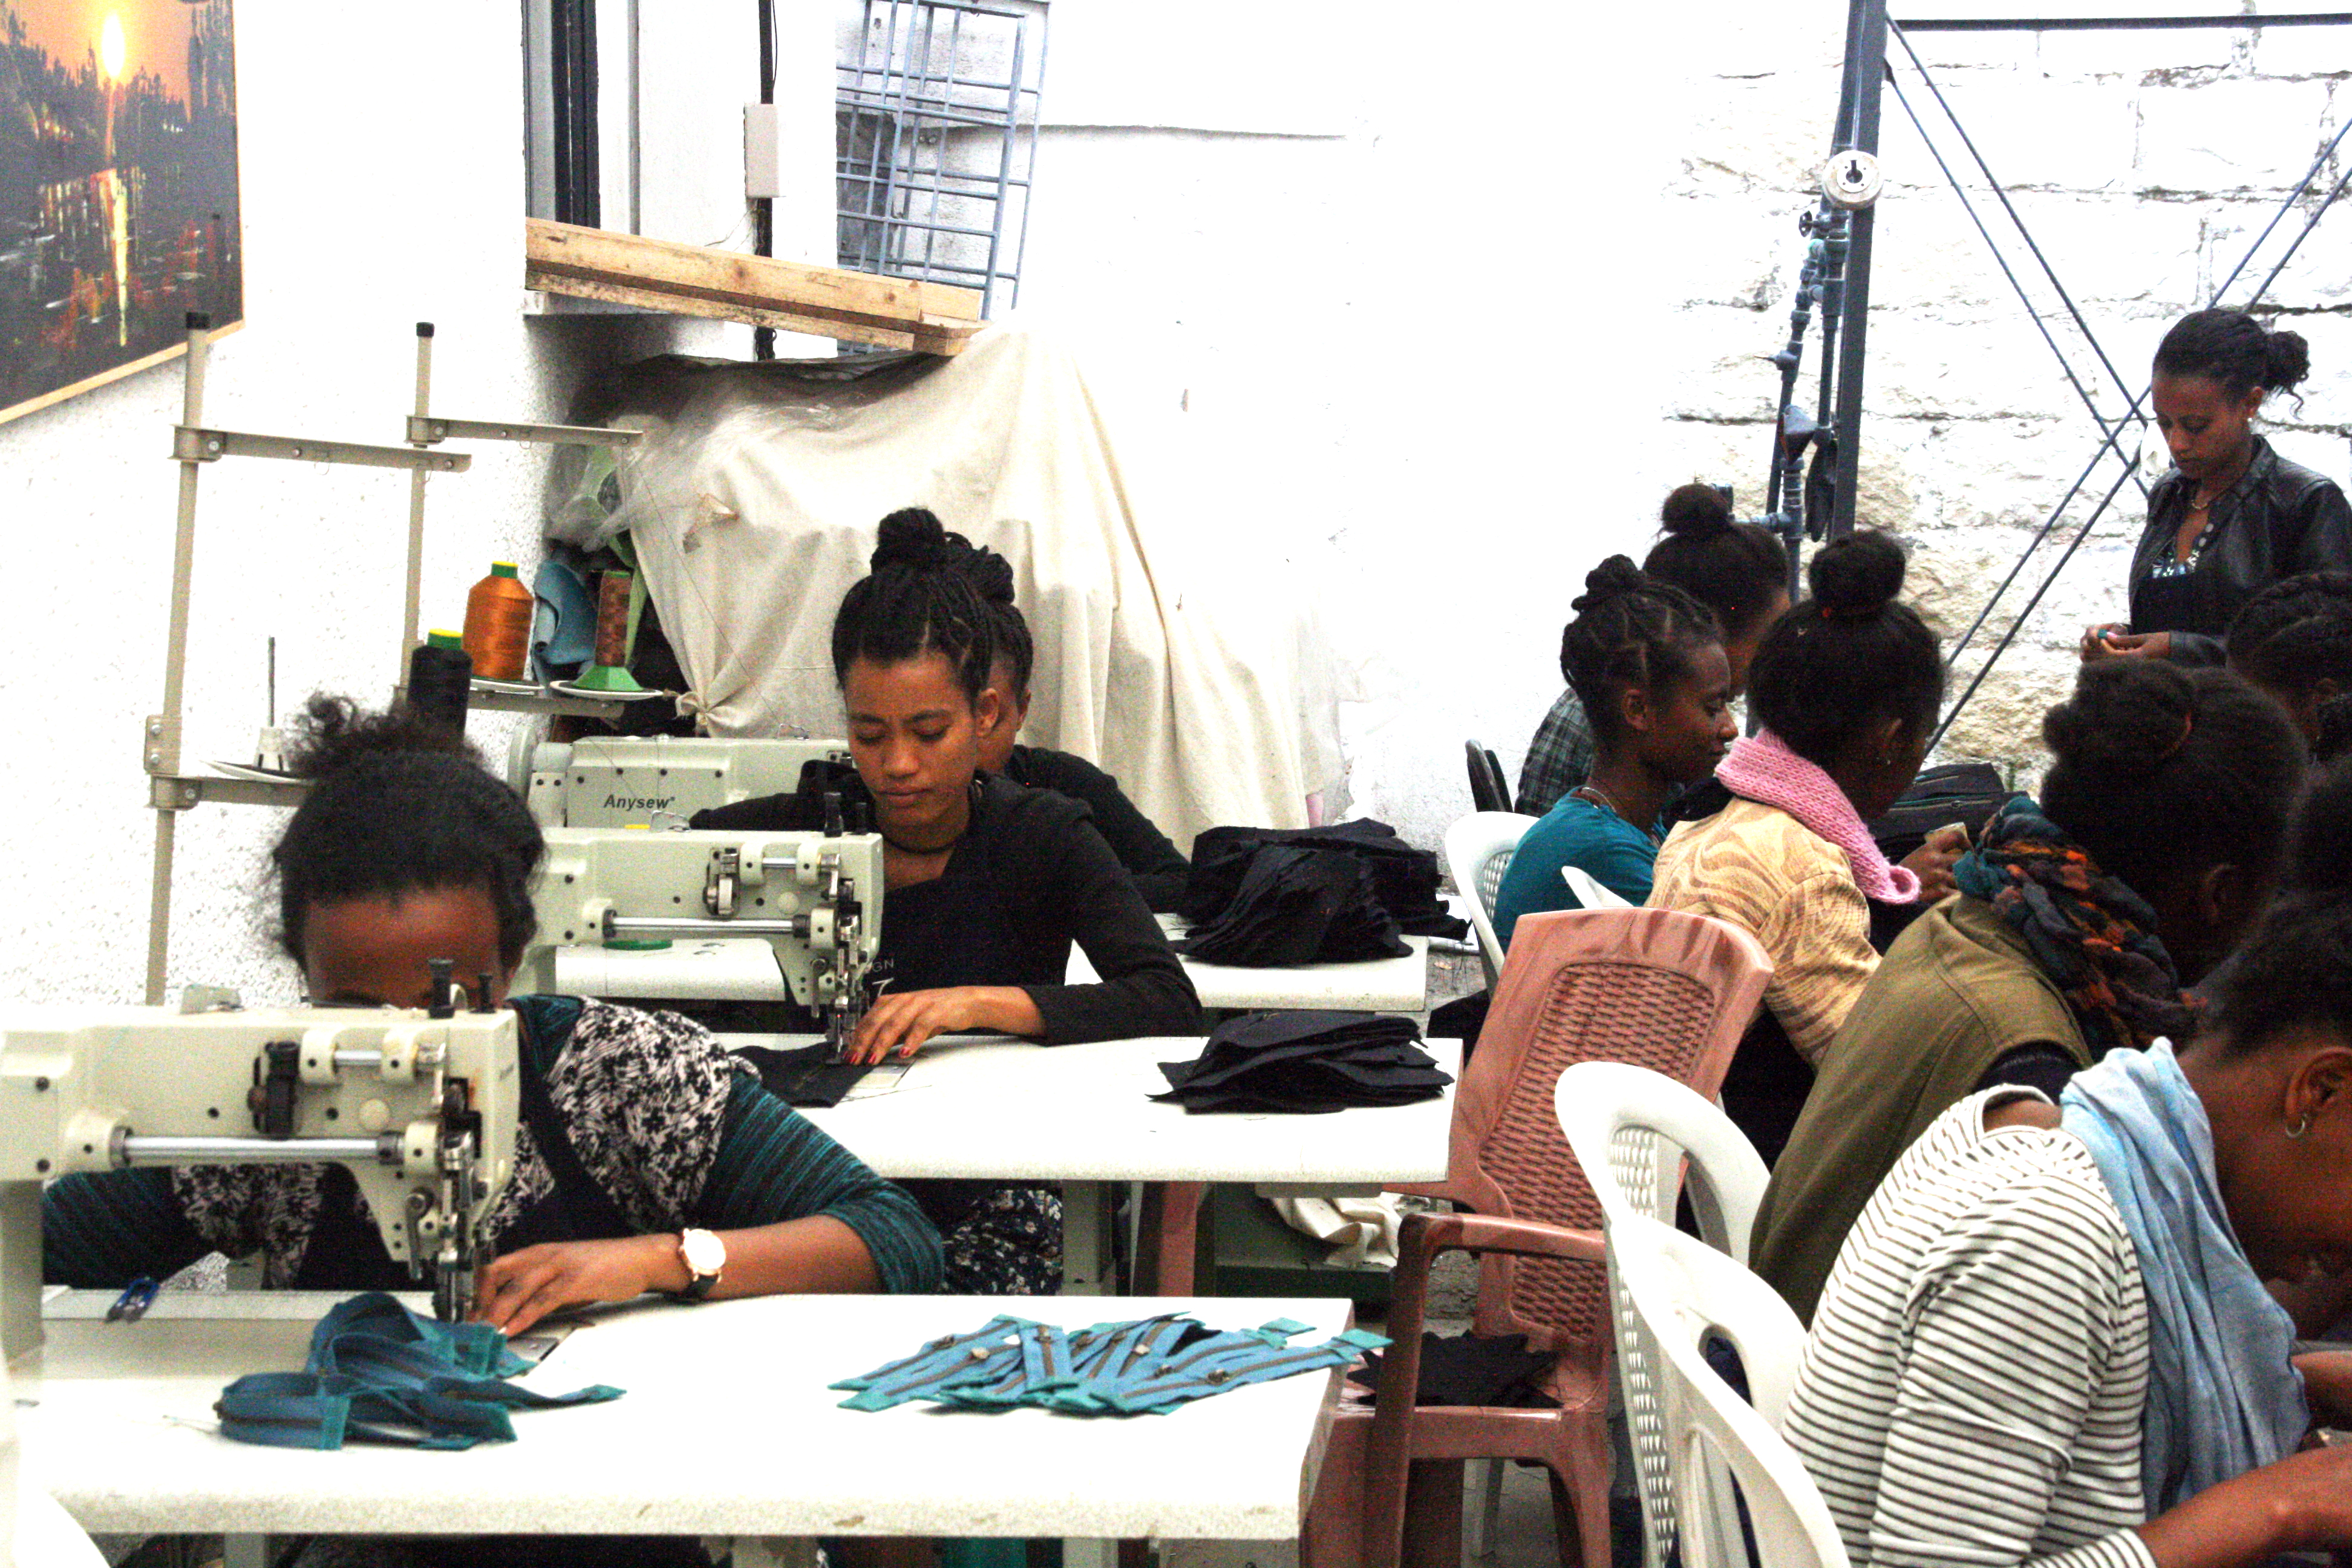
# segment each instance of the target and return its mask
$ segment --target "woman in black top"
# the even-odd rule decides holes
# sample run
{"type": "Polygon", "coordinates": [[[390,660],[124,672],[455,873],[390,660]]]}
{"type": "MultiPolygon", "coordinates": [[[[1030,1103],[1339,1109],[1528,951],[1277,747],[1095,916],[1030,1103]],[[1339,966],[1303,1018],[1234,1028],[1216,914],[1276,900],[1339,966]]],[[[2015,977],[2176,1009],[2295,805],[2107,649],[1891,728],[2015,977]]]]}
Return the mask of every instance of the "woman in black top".
{"type": "MultiPolygon", "coordinates": [[[[980,739],[997,721],[990,616],[934,516],[905,511],[884,519],[870,575],[846,594],[834,626],[833,652],[848,720],[849,746],[887,848],[880,958],[889,975],[849,1046],[854,1060],[910,1056],[939,1034],[994,1031],[1055,1043],[1201,1032],[1198,998],[1150,910],[1079,803],[979,771],[980,739]],[[1064,984],[1074,942],[1103,979],[1088,986],[1064,984]]],[[[963,1182],[912,1182],[907,1186],[944,1234],[948,1289],[971,1294],[1048,1293],[1058,1287],[1059,1201],[1047,1190],[963,1182]]]]}
{"type": "Polygon", "coordinates": [[[1193,989],[1141,897],[1078,803],[980,773],[980,738],[997,725],[1003,700],[989,684],[995,652],[989,613],[935,516],[915,510],[884,519],[870,575],[846,594],[834,627],[833,655],[847,712],[849,746],[886,844],[887,885],[880,951],[890,975],[850,1046],[855,1060],[911,1055],[936,1034],[978,1030],[1029,1037],[1052,1044],[1138,1036],[1198,1033],[1201,1015],[1193,989]],[[1083,949],[1103,980],[1088,986],[1064,984],[1072,942],[1083,949]]]}
{"type": "Polygon", "coordinates": [[[2168,331],[2155,357],[2151,404],[2176,465],[2150,492],[2147,524],[2129,569],[2129,626],[2103,625],[2086,630],[2080,649],[2085,661],[2115,656],[2156,657],[2207,667],[2224,663],[2223,637],[2236,611],[2263,586],[2307,572],[2352,568],[2352,509],[2335,482],[2278,456],[2251,426],[2269,395],[2291,390],[2309,374],[2308,345],[2297,332],[2266,330],[2242,310],[2214,309],[2191,313],[2168,331]]]}

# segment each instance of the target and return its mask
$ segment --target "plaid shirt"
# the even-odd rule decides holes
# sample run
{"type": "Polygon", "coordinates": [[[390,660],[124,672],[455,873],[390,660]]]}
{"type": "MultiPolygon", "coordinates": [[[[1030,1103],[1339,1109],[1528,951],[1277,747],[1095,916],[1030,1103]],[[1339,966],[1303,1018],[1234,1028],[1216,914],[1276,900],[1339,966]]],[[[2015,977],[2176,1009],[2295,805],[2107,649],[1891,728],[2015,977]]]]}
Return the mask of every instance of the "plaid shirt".
{"type": "Polygon", "coordinates": [[[1572,689],[1565,689],[1544,718],[1532,742],[1520,772],[1515,807],[1519,814],[1540,816],[1548,813],[1558,801],[1587,779],[1594,756],[1594,742],[1586,714],[1572,689]]]}

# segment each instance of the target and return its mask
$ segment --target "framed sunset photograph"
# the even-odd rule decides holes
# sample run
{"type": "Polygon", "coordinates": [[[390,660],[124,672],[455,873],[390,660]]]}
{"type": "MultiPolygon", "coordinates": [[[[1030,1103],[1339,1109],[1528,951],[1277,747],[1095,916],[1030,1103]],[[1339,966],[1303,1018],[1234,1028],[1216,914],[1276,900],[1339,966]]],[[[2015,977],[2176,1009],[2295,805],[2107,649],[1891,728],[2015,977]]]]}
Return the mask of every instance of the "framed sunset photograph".
{"type": "Polygon", "coordinates": [[[188,312],[205,311],[217,331],[241,322],[243,303],[232,0],[0,0],[0,423],[182,353],[188,312]]]}

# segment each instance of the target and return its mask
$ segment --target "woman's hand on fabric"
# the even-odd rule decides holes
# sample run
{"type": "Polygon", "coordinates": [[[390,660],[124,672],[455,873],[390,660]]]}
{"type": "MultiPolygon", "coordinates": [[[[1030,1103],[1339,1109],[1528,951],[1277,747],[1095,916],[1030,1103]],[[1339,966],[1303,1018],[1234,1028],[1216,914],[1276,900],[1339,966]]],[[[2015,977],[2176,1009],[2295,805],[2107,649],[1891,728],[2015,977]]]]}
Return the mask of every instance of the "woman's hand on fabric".
{"type": "Polygon", "coordinates": [[[1034,1036],[1044,1026],[1032,998],[1019,987],[968,986],[881,994],[869,1007],[845,1052],[847,1060],[861,1063],[879,1062],[894,1053],[903,1058],[912,1057],[921,1046],[940,1034],[980,1031],[1034,1036]]]}
{"type": "Polygon", "coordinates": [[[1901,862],[1918,877],[1921,886],[1919,902],[1923,905],[1931,904],[1954,892],[1956,885],[1950,869],[1956,860],[1970,847],[1969,836],[1964,825],[1952,824],[1931,832],[1921,846],[1901,862]]]}
{"type": "Polygon", "coordinates": [[[542,1318],[563,1308],[594,1302],[627,1300],[652,1290],[682,1289],[688,1283],[676,1237],[666,1233],[620,1239],[546,1244],[526,1247],[497,1258],[480,1270],[475,1317],[512,1335],[527,1330],[542,1318]]]}

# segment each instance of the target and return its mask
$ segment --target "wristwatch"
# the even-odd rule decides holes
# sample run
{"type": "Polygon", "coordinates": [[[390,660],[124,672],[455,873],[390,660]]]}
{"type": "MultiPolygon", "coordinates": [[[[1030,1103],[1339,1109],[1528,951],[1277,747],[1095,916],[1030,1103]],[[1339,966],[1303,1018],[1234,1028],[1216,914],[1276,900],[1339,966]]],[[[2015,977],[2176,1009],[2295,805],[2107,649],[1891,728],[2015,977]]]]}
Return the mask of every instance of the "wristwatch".
{"type": "Polygon", "coordinates": [[[725,1244],[718,1235],[707,1229],[688,1228],[681,1232],[678,1244],[679,1256],[689,1275],[689,1284],[676,1295],[681,1300],[694,1301],[705,1300],[721,1278],[727,1258],[725,1244]]]}

